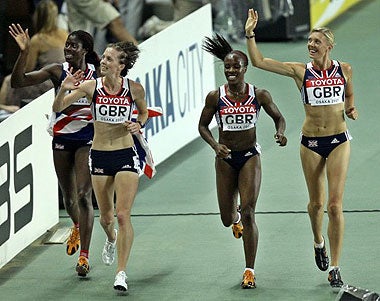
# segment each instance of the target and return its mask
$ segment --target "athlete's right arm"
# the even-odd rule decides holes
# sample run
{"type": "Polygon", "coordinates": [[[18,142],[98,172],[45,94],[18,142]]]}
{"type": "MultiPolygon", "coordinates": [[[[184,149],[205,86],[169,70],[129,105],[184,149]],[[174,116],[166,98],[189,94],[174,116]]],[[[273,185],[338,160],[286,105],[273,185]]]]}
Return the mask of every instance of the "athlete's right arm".
{"type": "Polygon", "coordinates": [[[39,70],[36,70],[31,72],[25,73],[25,69],[24,67],[26,61],[22,59],[21,53],[17,60],[12,72],[11,77],[11,85],[13,88],[17,88],[35,85],[45,82],[47,80],[51,80],[56,87],[58,84],[59,78],[62,71],[62,64],[56,63],[48,65],[44,67],[39,70]]]}
{"type": "Polygon", "coordinates": [[[223,158],[227,157],[231,150],[230,150],[224,145],[217,142],[214,138],[209,128],[209,126],[213,118],[213,117],[217,110],[217,103],[219,96],[218,89],[213,91],[209,92],[206,98],[205,105],[202,111],[198,126],[198,130],[202,138],[213,148],[215,152],[218,157],[223,158]]]}
{"type": "Polygon", "coordinates": [[[283,62],[279,61],[269,58],[264,57],[260,51],[256,43],[255,38],[254,30],[256,27],[258,20],[258,13],[252,9],[248,9],[248,15],[245,26],[245,30],[247,39],[247,48],[249,57],[252,65],[258,68],[268,71],[293,78],[299,78],[302,80],[304,69],[304,63],[288,62],[283,62]]]}
{"type": "Polygon", "coordinates": [[[209,126],[217,109],[216,105],[218,96],[218,91],[213,91],[209,92],[206,98],[204,107],[202,110],[198,125],[198,130],[202,138],[213,148],[215,148],[218,143],[215,140],[209,128],[209,126]]]}
{"type": "Polygon", "coordinates": [[[53,112],[60,112],[78,100],[84,97],[90,100],[95,89],[96,80],[88,80],[84,81],[79,84],[79,83],[83,78],[83,71],[79,70],[73,74],[66,77],[63,82],[57,94],[53,103],[52,108],[53,112]],[[70,93],[66,92],[70,91],[70,93]]]}
{"type": "Polygon", "coordinates": [[[13,69],[11,77],[11,86],[14,88],[18,88],[38,84],[50,79],[52,80],[55,86],[57,86],[60,75],[61,69],[61,64],[53,64],[45,67],[37,71],[30,72],[26,73],[26,68],[28,64],[28,59],[30,48],[31,40],[29,36],[28,29],[24,31],[20,24],[12,24],[9,27],[9,33],[14,39],[20,48],[20,52],[13,69]]]}

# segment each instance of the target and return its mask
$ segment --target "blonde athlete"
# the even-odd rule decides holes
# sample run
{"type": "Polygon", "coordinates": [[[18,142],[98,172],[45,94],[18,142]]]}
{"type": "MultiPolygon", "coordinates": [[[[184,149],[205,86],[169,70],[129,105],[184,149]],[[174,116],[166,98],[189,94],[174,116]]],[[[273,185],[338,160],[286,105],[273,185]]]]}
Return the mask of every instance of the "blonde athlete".
{"type": "Polygon", "coordinates": [[[328,226],[328,235],[331,257],[331,263],[328,280],[334,291],[339,290],[343,284],[340,274],[339,263],[342,247],[344,230],[343,203],[343,194],[350,154],[350,141],[351,137],[348,132],[344,114],[349,118],[355,120],[358,116],[354,103],[354,97],[351,66],[347,63],[339,62],[330,58],[330,53],[334,45],[334,35],[328,28],[318,28],[311,30],[308,39],[307,46],[311,62],[307,64],[295,62],[280,62],[263,56],[256,45],[254,31],[258,21],[258,12],[250,8],[245,26],[249,57],[253,65],[258,68],[293,78],[301,94],[306,116],[302,128],[300,154],[305,178],[309,194],[308,212],[314,237],[315,260],[319,270],[326,271],[329,267],[329,261],[322,232],[325,198],[325,179],[327,175],[328,193],[327,211],[329,219],[328,226]]]}

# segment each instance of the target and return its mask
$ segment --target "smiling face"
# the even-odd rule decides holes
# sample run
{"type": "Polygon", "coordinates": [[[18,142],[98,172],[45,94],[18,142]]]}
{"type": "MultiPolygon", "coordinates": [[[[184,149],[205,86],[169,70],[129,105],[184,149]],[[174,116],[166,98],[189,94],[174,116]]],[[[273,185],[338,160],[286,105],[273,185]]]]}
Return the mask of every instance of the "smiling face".
{"type": "Polygon", "coordinates": [[[125,65],[120,62],[120,58],[121,52],[111,47],[107,47],[109,48],[106,48],[101,58],[100,65],[100,69],[102,76],[104,76],[108,74],[111,74],[120,75],[121,71],[124,69],[125,65]]]}
{"type": "Polygon", "coordinates": [[[309,53],[309,57],[315,60],[318,60],[329,56],[329,54],[333,46],[324,34],[320,32],[312,32],[309,36],[307,45],[309,53]]]}
{"type": "Polygon", "coordinates": [[[225,57],[224,62],[224,70],[225,76],[228,82],[229,83],[234,84],[245,81],[244,80],[244,75],[246,71],[247,70],[245,61],[243,57],[237,53],[231,52],[225,57]]]}
{"type": "Polygon", "coordinates": [[[83,61],[85,56],[87,52],[87,50],[83,48],[83,45],[78,38],[74,35],[70,35],[67,39],[65,44],[64,51],[65,60],[71,65],[78,66],[80,66],[82,61],[83,61]]]}

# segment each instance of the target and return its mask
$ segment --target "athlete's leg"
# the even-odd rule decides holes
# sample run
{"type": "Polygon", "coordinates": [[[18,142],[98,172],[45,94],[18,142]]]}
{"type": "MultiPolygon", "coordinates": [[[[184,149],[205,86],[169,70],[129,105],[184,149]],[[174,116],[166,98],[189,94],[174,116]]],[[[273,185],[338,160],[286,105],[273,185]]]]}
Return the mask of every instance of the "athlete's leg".
{"type": "Polygon", "coordinates": [[[114,229],[114,176],[96,175],[91,175],[92,184],[95,195],[97,202],[100,214],[100,223],[107,236],[108,241],[112,242],[116,239],[114,229]]]}
{"type": "Polygon", "coordinates": [[[323,217],[324,213],[325,193],[325,168],[326,160],[315,152],[302,145],[301,144],[300,153],[304,176],[306,181],[307,186],[309,195],[308,212],[310,218],[311,226],[314,237],[314,242],[318,243],[322,243],[323,239],[322,235],[323,217]]]}
{"type": "Polygon", "coordinates": [[[238,185],[238,172],[233,168],[226,162],[220,158],[216,158],[215,161],[216,178],[217,196],[221,219],[224,226],[227,227],[238,220],[237,207],[238,185]]]}
{"type": "Polygon", "coordinates": [[[90,146],[80,147],[76,152],[75,157],[76,188],[77,186],[77,197],[79,209],[80,239],[81,237],[81,250],[89,250],[93,226],[94,218],[94,214],[92,200],[92,190],[91,179],[88,162],[89,152],[90,146]]]}
{"type": "Polygon", "coordinates": [[[242,223],[244,228],[243,235],[244,252],[245,254],[246,266],[253,269],[255,264],[256,252],[257,254],[258,238],[259,234],[255,219],[255,210],[261,184],[261,165],[260,156],[256,155],[248,160],[240,171],[238,184],[241,202],[242,223]]]}
{"type": "Polygon", "coordinates": [[[331,258],[331,266],[338,266],[342,248],[344,231],[343,200],[345,182],[348,169],[350,153],[350,144],[348,140],[334,149],[330,154],[327,160],[327,168],[328,188],[329,192],[328,194],[329,200],[328,198],[327,210],[329,218],[328,229],[328,234],[330,246],[331,258]]]}
{"type": "Polygon", "coordinates": [[[131,210],[138,189],[139,177],[137,173],[133,172],[124,171],[116,174],[115,179],[116,205],[116,213],[119,229],[117,242],[118,262],[117,272],[121,271],[125,271],[133,241],[134,236],[133,227],[131,221],[131,210]]]}
{"type": "Polygon", "coordinates": [[[55,169],[59,184],[62,192],[65,209],[75,225],[79,223],[79,213],[76,190],[77,191],[75,176],[74,163],[74,153],[69,151],[63,151],[53,150],[53,157],[55,169]]]}

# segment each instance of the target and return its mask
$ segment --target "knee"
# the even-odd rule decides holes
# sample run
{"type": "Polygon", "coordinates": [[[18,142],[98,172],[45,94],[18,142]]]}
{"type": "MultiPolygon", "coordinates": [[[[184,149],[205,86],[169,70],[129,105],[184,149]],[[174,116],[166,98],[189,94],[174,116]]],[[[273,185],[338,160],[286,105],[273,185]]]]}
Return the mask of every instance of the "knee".
{"type": "Polygon", "coordinates": [[[125,225],[130,222],[130,216],[131,212],[127,210],[121,210],[123,211],[118,211],[116,214],[117,221],[119,226],[121,226],[125,225]]]}
{"type": "Polygon", "coordinates": [[[230,227],[233,223],[234,221],[235,223],[234,217],[236,216],[232,213],[228,213],[230,214],[221,214],[221,218],[222,224],[226,227],[230,227]]]}
{"type": "Polygon", "coordinates": [[[76,203],[75,198],[75,196],[70,193],[67,193],[62,190],[62,195],[65,206],[68,209],[74,207],[76,203]]]}
{"type": "Polygon", "coordinates": [[[100,217],[100,223],[104,228],[104,226],[108,227],[109,226],[113,223],[114,217],[113,215],[102,214],[100,217]]]}
{"type": "Polygon", "coordinates": [[[319,201],[310,201],[308,205],[308,209],[309,213],[310,211],[317,212],[323,210],[324,210],[324,204],[322,200],[317,200],[319,201]]]}
{"type": "Polygon", "coordinates": [[[91,189],[80,188],[77,193],[78,203],[78,205],[82,208],[91,208],[92,206],[92,193],[91,189]]]}
{"type": "Polygon", "coordinates": [[[107,227],[113,224],[114,222],[114,212],[113,207],[112,209],[104,211],[100,211],[100,223],[104,228],[105,226],[107,227]]]}
{"type": "Polygon", "coordinates": [[[254,209],[250,206],[246,206],[242,208],[241,213],[242,224],[245,225],[250,225],[255,223],[255,214],[254,209]]]}
{"type": "Polygon", "coordinates": [[[327,207],[327,212],[329,217],[332,218],[337,217],[342,214],[343,210],[341,202],[329,202],[329,203],[327,207]]]}

